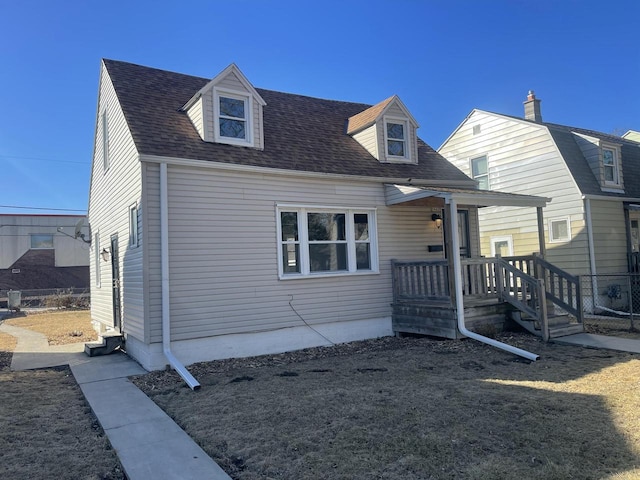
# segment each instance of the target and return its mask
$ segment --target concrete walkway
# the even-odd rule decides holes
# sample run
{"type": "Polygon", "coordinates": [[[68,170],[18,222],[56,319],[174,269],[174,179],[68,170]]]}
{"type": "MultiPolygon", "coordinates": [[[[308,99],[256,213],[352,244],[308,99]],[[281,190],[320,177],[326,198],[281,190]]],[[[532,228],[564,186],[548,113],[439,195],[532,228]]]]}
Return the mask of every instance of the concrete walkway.
{"type": "Polygon", "coordinates": [[[50,347],[44,335],[24,329],[0,323],[0,330],[17,338],[17,345],[11,365],[11,370],[25,370],[63,365],[69,365],[74,376],[89,404],[104,430],[120,460],[128,480],[197,480],[230,480],[229,476],[169,417],[126,377],[146,373],[142,367],[125,354],[119,353],[106,356],[90,357],[84,355],[84,343],[50,347]]]}
{"type": "Polygon", "coordinates": [[[562,344],[575,345],[586,347],[597,348],[620,351],[635,353],[640,353],[640,340],[584,333],[581,333],[552,339],[553,342],[562,344]]]}

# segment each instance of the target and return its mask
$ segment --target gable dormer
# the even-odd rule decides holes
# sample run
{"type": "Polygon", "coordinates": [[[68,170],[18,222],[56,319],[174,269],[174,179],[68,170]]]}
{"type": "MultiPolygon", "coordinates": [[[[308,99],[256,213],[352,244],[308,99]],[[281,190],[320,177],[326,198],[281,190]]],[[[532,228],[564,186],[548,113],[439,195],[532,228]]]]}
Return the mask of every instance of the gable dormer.
{"type": "Polygon", "coordinates": [[[576,141],[599,183],[602,190],[612,192],[624,192],[621,151],[622,144],[604,140],[604,139],[581,133],[574,132],[576,141]]]}
{"type": "Polygon", "coordinates": [[[417,134],[418,124],[398,97],[395,95],[353,116],[348,119],[347,132],[366,149],[379,161],[383,163],[418,163],[417,134]]]}
{"type": "Polygon", "coordinates": [[[196,93],[182,108],[187,114],[202,139],[207,142],[221,143],[263,149],[264,145],[263,120],[263,107],[267,104],[235,64],[231,64],[196,93]]]}

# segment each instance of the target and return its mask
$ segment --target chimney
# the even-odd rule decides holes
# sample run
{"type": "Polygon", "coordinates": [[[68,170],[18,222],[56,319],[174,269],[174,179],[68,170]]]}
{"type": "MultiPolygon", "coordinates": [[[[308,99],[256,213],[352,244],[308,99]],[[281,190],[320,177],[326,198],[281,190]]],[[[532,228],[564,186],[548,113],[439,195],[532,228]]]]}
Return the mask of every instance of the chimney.
{"type": "Polygon", "coordinates": [[[541,108],[540,107],[541,100],[536,99],[533,89],[528,92],[527,101],[524,102],[524,119],[531,120],[537,122],[542,122],[541,108]]]}

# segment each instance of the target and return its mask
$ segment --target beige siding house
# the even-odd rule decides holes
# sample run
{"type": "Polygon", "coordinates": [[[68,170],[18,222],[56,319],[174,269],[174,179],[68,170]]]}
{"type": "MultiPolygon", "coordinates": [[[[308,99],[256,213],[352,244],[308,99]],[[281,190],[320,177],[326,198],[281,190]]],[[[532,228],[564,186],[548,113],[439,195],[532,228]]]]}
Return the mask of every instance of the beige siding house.
{"type": "MultiPolygon", "coordinates": [[[[437,151],[453,164],[478,181],[482,188],[548,197],[553,200],[544,208],[545,256],[550,262],[574,274],[613,274],[639,271],[637,258],[640,242],[640,144],[632,131],[623,137],[543,121],[539,99],[530,91],[525,106],[524,119],[480,110],[473,110],[437,151]]],[[[516,208],[487,208],[480,212],[481,247],[483,255],[516,255],[534,250],[537,241],[536,220],[528,211],[516,208]]]]}
{"type": "MultiPolygon", "coordinates": [[[[468,257],[480,255],[477,205],[487,205],[488,196],[476,189],[474,182],[417,137],[417,123],[396,95],[375,106],[320,99],[255,88],[234,64],[210,80],[111,60],[102,60],[90,196],[92,317],[102,331],[121,331],[126,340],[126,351],[148,369],[186,365],[199,361],[278,352],[392,334],[392,259],[443,261],[447,227],[434,220],[447,213],[447,205],[455,205],[461,225],[460,250],[468,257]]],[[[492,195],[488,203],[520,204],[524,197],[492,195]]]]}

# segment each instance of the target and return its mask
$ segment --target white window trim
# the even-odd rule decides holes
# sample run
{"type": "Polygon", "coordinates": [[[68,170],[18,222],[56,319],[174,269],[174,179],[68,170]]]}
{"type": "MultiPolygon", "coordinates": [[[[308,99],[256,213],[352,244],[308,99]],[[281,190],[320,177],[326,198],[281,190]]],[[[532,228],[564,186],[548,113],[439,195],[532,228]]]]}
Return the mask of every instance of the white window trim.
{"type": "Polygon", "coordinates": [[[490,243],[491,257],[495,257],[496,255],[495,242],[507,242],[509,253],[508,257],[514,255],[513,243],[513,239],[512,235],[507,235],[505,236],[494,236],[490,237],[490,243]]]}
{"type": "Polygon", "coordinates": [[[96,287],[101,288],[101,269],[100,264],[101,258],[100,241],[99,232],[95,232],[94,239],[93,246],[94,244],[94,253],[95,279],[95,283],[96,287]]]}
{"type": "Polygon", "coordinates": [[[377,234],[377,210],[373,208],[301,205],[297,204],[276,204],[276,210],[278,275],[280,280],[329,277],[379,274],[379,266],[377,234]],[[308,232],[306,218],[308,213],[345,213],[347,217],[346,224],[347,251],[348,263],[346,271],[324,272],[311,272],[310,269],[308,232]],[[283,268],[283,259],[282,248],[283,242],[281,236],[281,212],[296,212],[298,221],[298,241],[289,243],[299,243],[301,273],[284,273],[283,268]],[[368,214],[369,221],[370,269],[366,270],[357,270],[356,257],[356,241],[354,231],[354,214],[368,214]]]}
{"type": "Polygon", "coordinates": [[[565,243],[570,242],[572,238],[571,229],[571,225],[570,216],[562,217],[549,218],[548,221],[549,243],[565,243]],[[566,222],[567,228],[567,238],[553,238],[553,231],[552,224],[558,222],[562,222],[562,221],[566,222]]]}
{"type": "Polygon", "coordinates": [[[109,139],[108,118],[107,109],[104,109],[101,115],[102,121],[102,149],[103,171],[105,172],[109,169],[110,165],[109,139]]]}
{"type": "Polygon", "coordinates": [[[491,185],[489,173],[489,162],[488,155],[484,154],[469,158],[469,176],[474,180],[478,181],[478,179],[486,177],[487,181],[487,190],[491,190],[491,185]],[[474,160],[478,160],[482,158],[485,159],[487,170],[486,174],[478,175],[479,176],[474,176],[473,168],[473,164],[474,160]]]}
{"type": "Polygon", "coordinates": [[[603,184],[610,187],[622,187],[621,176],[620,153],[620,149],[618,146],[608,145],[602,145],[602,157],[603,179],[603,184]],[[608,150],[613,152],[613,163],[614,177],[614,181],[607,181],[604,173],[606,168],[604,162],[604,150],[608,150]]]}
{"type": "Polygon", "coordinates": [[[243,92],[214,87],[213,91],[214,115],[214,142],[244,146],[253,146],[253,99],[251,95],[243,92]],[[245,101],[245,127],[246,139],[238,139],[230,137],[225,137],[220,134],[220,105],[219,101],[220,97],[225,97],[245,101]]]}
{"type": "MultiPolygon", "coordinates": [[[[383,116],[383,134],[384,144],[383,142],[385,158],[389,163],[397,162],[406,163],[412,161],[411,156],[410,124],[406,118],[389,116],[383,116]],[[404,147],[405,156],[400,156],[390,155],[388,151],[388,143],[387,126],[388,123],[402,124],[405,138],[403,139],[404,143],[404,147]]],[[[390,139],[396,141],[398,139],[390,139]]]]}
{"type": "Polygon", "coordinates": [[[138,216],[139,212],[137,202],[129,207],[129,246],[135,248],[139,246],[139,223],[138,216]]]}

